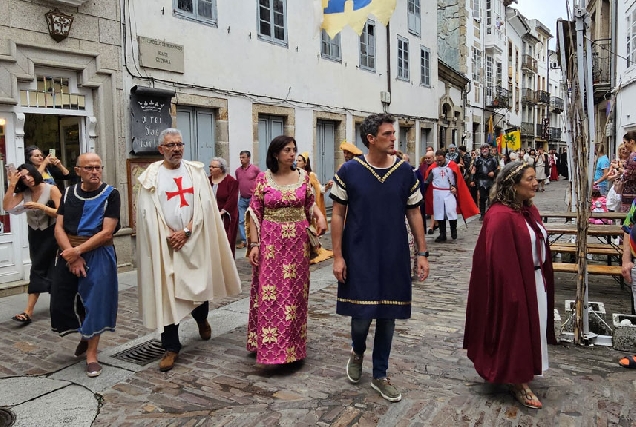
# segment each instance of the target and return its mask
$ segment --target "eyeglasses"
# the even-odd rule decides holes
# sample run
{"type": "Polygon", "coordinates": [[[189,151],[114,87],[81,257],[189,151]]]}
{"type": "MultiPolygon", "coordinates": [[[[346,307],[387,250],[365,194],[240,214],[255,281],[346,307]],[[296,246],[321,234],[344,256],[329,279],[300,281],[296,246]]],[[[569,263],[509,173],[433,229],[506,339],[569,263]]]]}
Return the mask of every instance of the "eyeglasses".
{"type": "Polygon", "coordinates": [[[80,168],[86,172],[98,171],[100,172],[103,170],[104,166],[81,166],[80,168]]]}
{"type": "Polygon", "coordinates": [[[219,166],[211,166],[208,168],[213,169],[221,169],[221,167],[219,166]]]}
{"type": "Polygon", "coordinates": [[[170,149],[177,148],[185,147],[183,146],[186,144],[182,143],[166,143],[168,144],[163,144],[162,146],[170,149]]]}

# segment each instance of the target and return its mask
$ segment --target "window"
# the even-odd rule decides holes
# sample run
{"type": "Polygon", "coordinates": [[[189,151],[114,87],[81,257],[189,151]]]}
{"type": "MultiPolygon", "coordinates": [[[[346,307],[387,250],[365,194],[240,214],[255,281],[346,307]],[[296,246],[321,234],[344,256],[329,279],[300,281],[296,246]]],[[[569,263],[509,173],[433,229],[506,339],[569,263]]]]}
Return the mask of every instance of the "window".
{"type": "Polygon", "coordinates": [[[404,80],[410,80],[409,71],[409,41],[402,37],[398,36],[398,54],[397,58],[398,78],[404,80]]]}
{"type": "Polygon", "coordinates": [[[481,10],[480,1],[482,0],[472,0],[472,6],[473,18],[479,20],[481,19],[481,10]]]}
{"type": "Polygon", "coordinates": [[[636,63],[636,8],[632,13],[627,15],[627,66],[628,68],[636,63]]]}
{"type": "Polygon", "coordinates": [[[360,37],[360,68],[368,70],[375,71],[375,25],[372,21],[368,21],[365,25],[360,37]]]}
{"type": "Polygon", "coordinates": [[[258,37],[262,40],[264,40],[279,44],[287,45],[286,22],[286,0],[259,0],[258,23],[258,37]]]}
{"type": "Polygon", "coordinates": [[[486,0],[486,26],[487,34],[491,34],[492,32],[492,0],[486,0]]]}
{"type": "Polygon", "coordinates": [[[421,85],[425,86],[430,87],[431,84],[430,79],[430,50],[422,45],[421,47],[421,85]]]}
{"type": "Polygon", "coordinates": [[[173,0],[174,9],[173,12],[174,16],[190,20],[192,20],[216,26],[217,24],[217,13],[216,0],[173,0]]]}
{"type": "Polygon", "coordinates": [[[322,57],[328,59],[336,61],[341,61],[341,42],[340,33],[338,33],[332,40],[323,28],[321,35],[321,53],[322,57]]]}
{"type": "Polygon", "coordinates": [[[421,17],[420,0],[408,0],[408,31],[413,34],[419,37],[421,33],[421,17]]]}
{"type": "Polygon", "coordinates": [[[482,56],[482,52],[474,47],[472,49],[472,63],[471,61],[472,69],[472,80],[477,83],[481,83],[481,78],[482,56]]]}
{"type": "Polygon", "coordinates": [[[486,96],[488,97],[492,96],[493,76],[493,57],[487,54],[485,64],[486,62],[486,84],[485,82],[486,90],[486,96]]]}
{"type": "Polygon", "coordinates": [[[496,86],[502,86],[503,78],[502,64],[501,62],[497,62],[496,65],[496,86]]]}

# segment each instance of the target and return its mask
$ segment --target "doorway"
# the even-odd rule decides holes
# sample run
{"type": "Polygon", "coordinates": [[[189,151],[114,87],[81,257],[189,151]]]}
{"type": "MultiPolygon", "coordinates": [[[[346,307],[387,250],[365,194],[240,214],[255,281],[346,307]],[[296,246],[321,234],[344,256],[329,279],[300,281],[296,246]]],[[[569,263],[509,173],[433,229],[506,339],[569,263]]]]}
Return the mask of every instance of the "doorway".
{"type": "MultiPolygon", "coordinates": [[[[333,178],[335,171],[335,135],[337,123],[332,121],[318,120],[316,124],[316,146],[314,159],[315,163],[313,170],[317,176],[320,183],[324,184],[333,178]]],[[[332,202],[331,198],[325,196],[325,206],[331,206],[332,202]]]]}
{"type": "MultiPolygon", "coordinates": [[[[50,154],[58,158],[65,167],[72,173],[78,157],[83,151],[83,117],[37,114],[26,114],[24,129],[25,133],[24,138],[25,148],[29,146],[37,146],[45,157],[50,154]]],[[[65,185],[70,185],[69,181],[55,181],[63,189],[65,185]]]]}
{"type": "Polygon", "coordinates": [[[184,146],[184,158],[190,160],[197,160],[207,165],[215,155],[215,114],[214,110],[179,107],[177,110],[177,125],[182,134],[184,146]]]}
{"type": "Polygon", "coordinates": [[[258,130],[259,152],[259,166],[261,170],[267,170],[266,160],[268,148],[273,138],[284,134],[284,117],[272,116],[260,114],[258,120],[258,130]]]}

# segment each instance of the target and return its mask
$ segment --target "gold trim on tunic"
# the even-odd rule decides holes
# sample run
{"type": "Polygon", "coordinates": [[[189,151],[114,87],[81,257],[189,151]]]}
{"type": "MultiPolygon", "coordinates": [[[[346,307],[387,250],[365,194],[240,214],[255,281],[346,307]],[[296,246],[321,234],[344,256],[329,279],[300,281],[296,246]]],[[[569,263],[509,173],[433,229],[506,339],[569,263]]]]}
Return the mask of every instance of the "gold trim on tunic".
{"type": "Polygon", "coordinates": [[[360,159],[359,157],[354,157],[353,161],[354,160],[358,162],[373,174],[380,183],[384,183],[392,173],[396,171],[401,165],[405,161],[400,160],[393,165],[387,172],[384,176],[380,177],[380,175],[376,171],[374,167],[373,167],[365,161],[360,159]]]}
{"type": "Polygon", "coordinates": [[[305,212],[304,207],[283,207],[279,208],[264,208],[264,219],[270,222],[279,223],[297,222],[307,219],[305,212]]]}
{"type": "Polygon", "coordinates": [[[379,304],[388,305],[401,305],[405,306],[407,305],[411,305],[411,301],[406,301],[384,300],[354,300],[341,298],[337,298],[338,301],[348,303],[362,305],[381,305],[379,304]]]}

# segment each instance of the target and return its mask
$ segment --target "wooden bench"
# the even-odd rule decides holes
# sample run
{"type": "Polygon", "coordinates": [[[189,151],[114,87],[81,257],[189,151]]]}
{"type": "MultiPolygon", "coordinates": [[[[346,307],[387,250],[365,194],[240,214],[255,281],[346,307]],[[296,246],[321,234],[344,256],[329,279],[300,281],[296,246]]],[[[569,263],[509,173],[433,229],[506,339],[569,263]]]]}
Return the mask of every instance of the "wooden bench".
{"type": "MultiPolygon", "coordinates": [[[[607,244],[597,243],[599,244],[587,244],[587,254],[596,255],[601,255],[614,256],[618,257],[622,256],[622,247],[618,246],[614,246],[607,244]]],[[[552,253],[568,253],[575,254],[577,249],[575,243],[556,242],[549,246],[552,253]]]]}
{"type": "MultiPolygon", "coordinates": [[[[593,275],[600,275],[621,276],[621,266],[611,266],[592,264],[588,264],[587,268],[588,274],[593,275]]],[[[552,263],[554,272],[574,273],[578,273],[578,265],[574,263],[552,263]]]]}

